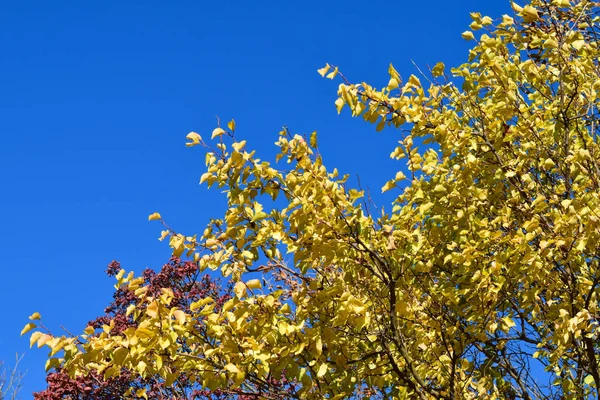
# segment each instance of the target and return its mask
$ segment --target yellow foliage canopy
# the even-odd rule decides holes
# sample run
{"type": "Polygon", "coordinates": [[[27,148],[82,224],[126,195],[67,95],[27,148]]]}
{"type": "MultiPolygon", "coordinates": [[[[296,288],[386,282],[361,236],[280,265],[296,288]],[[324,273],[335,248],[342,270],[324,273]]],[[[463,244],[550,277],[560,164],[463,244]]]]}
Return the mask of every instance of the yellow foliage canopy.
{"type": "Polygon", "coordinates": [[[495,19],[472,12],[473,23],[463,37],[475,44],[466,63],[446,72],[442,63],[436,65],[429,76],[402,78],[391,65],[389,85],[378,90],[366,83],[354,84],[329,65],[318,71],[322,76],[341,79],[336,106],[339,112],[345,107],[380,129],[395,127],[403,135],[390,157],[407,160],[408,176],[398,171],[382,190],[398,191],[389,213],[371,215],[362,203],[364,192],[348,187],[347,178],[325,167],[316,150],[316,134],[308,138],[281,131],[277,161],[286,163],[283,169],[260,159],[233,135],[234,122],[211,133],[219,141],[213,149],[194,132],[187,139],[208,149],[202,183],[227,191],[228,208],[223,218],[211,221],[200,239],[164,230],[175,255],[194,257],[201,269],[218,270],[235,282],[235,296],[217,313],[209,300],[192,306],[189,315],[170,306],[170,293],[152,299],[133,275],[120,274],[118,283],[135,292],[145,306],[130,311],[139,326],[114,336],[109,325],[95,336],[49,337],[34,331],[35,339],[62,356],[48,366],[60,365],[75,376],[94,369],[112,377],[123,367],[141,374],[158,374],[171,383],[183,372],[210,389],[234,386],[252,388],[282,373],[299,383],[298,398],[346,398],[365,388],[384,397],[432,399],[541,398],[553,392],[570,399],[596,395],[600,380],[598,332],[600,268],[600,150],[597,137],[600,78],[597,3],[585,0],[534,0],[524,7],[513,4],[515,15],[495,19]],[[532,376],[529,365],[538,361],[555,385],[546,387],[532,376]],[[262,272],[264,280],[247,278],[249,272],[262,272]]]}

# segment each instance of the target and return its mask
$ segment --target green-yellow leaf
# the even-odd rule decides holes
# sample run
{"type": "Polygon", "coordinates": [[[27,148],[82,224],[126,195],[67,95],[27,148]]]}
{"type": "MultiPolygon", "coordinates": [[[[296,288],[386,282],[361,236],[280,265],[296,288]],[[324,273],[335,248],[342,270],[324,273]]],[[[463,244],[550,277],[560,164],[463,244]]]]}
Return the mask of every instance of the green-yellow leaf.
{"type": "Polygon", "coordinates": [[[587,375],[584,379],[584,383],[587,385],[591,385],[594,384],[594,379],[592,375],[587,375]]]}

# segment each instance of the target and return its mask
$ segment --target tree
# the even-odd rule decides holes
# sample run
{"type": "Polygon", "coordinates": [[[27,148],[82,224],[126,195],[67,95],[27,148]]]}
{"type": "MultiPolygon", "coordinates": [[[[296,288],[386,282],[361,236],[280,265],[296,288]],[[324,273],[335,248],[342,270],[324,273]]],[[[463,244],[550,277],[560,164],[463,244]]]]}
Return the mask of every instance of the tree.
{"type": "MultiPolygon", "coordinates": [[[[105,380],[96,372],[92,371],[88,374],[72,377],[63,369],[58,368],[48,374],[46,378],[48,386],[44,391],[33,393],[36,400],[87,399],[115,399],[124,398],[139,391],[145,391],[147,396],[154,399],[225,399],[233,395],[244,400],[244,393],[237,389],[214,391],[203,390],[195,381],[184,375],[179,376],[174,384],[167,386],[161,376],[156,374],[141,376],[137,372],[123,368],[118,375],[105,380]]],[[[142,275],[144,285],[153,296],[160,295],[165,291],[173,296],[171,304],[186,312],[190,312],[190,304],[208,298],[214,299],[215,310],[219,310],[225,302],[231,298],[231,288],[222,288],[206,274],[200,274],[195,263],[172,258],[168,263],[164,264],[158,273],[151,269],[146,269],[142,275]]],[[[139,324],[132,318],[128,309],[139,306],[139,298],[123,286],[115,291],[111,304],[105,310],[105,314],[89,322],[89,326],[101,330],[103,326],[112,326],[111,334],[118,335],[130,328],[135,329],[139,328],[139,324]]],[[[273,396],[277,393],[282,393],[289,384],[285,379],[277,381],[273,380],[262,390],[273,396]]],[[[120,263],[113,261],[106,270],[107,275],[111,277],[118,276],[120,269],[120,263]]]]}
{"type": "Polygon", "coordinates": [[[3,362],[0,362],[0,400],[15,400],[19,398],[18,395],[22,388],[22,381],[24,377],[24,373],[20,372],[18,366],[22,357],[17,355],[16,358],[15,365],[11,368],[7,368],[3,362]]]}
{"type": "MultiPolygon", "coordinates": [[[[185,311],[174,302],[174,293],[154,294],[143,280],[120,271],[117,285],[139,299],[129,311],[137,325],[117,333],[111,324],[98,333],[93,325],[84,332],[93,336],[55,337],[34,331],[32,341],[48,345],[61,358],[50,358],[49,367],[59,367],[75,377],[95,370],[109,380],[125,368],[143,377],[160,375],[167,385],[186,375],[207,389],[236,388],[257,392],[270,379],[284,376],[298,384],[288,391],[289,398],[344,398],[349,397],[441,399],[497,398],[520,399],[599,398],[600,376],[598,339],[600,279],[600,150],[598,142],[598,103],[600,96],[599,3],[587,0],[533,0],[524,7],[512,3],[514,14],[495,19],[472,12],[473,23],[463,37],[474,42],[467,62],[447,72],[440,62],[427,73],[404,80],[391,65],[389,84],[379,90],[365,83],[353,84],[328,65],[318,72],[330,78],[341,77],[336,105],[339,113],[345,106],[380,130],[391,127],[403,136],[390,157],[407,160],[407,169],[396,173],[383,189],[397,193],[389,211],[378,211],[365,200],[365,192],[335,169],[327,169],[317,149],[316,134],[305,137],[282,130],[277,143],[285,168],[259,159],[235,135],[235,123],[212,131],[213,147],[192,131],[188,145],[205,147],[207,169],[200,182],[226,191],[228,208],[223,218],[212,220],[201,236],[186,236],[167,227],[163,232],[176,256],[193,257],[200,270],[219,270],[232,282],[235,295],[219,308],[209,297],[193,303],[185,311]]],[[[157,213],[149,218],[163,221],[157,213]]]]}

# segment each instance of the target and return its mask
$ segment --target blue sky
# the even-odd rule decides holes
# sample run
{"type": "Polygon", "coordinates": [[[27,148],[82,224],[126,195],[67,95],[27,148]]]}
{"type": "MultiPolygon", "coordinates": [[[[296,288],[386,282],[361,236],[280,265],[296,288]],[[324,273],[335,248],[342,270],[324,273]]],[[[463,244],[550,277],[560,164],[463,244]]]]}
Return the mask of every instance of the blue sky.
{"type": "Polygon", "coordinates": [[[221,215],[225,197],[197,184],[203,169],[203,150],[184,147],[186,133],[195,130],[208,139],[219,115],[222,120],[237,119],[236,134],[268,160],[274,153],[277,133],[285,123],[293,133],[319,132],[319,143],[326,164],[345,173],[360,174],[362,184],[376,192],[402,165],[387,158],[399,135],[391,129],[377,134],[373,127],[344,113],[338,117],[333,104],[338,83],[322,79],[315,71],[327,62],[338,65],[349,79],[380,85],[387,82],[386,68],[391,61],[404,77],[415,71],[411,60],[424,67],[443,60],[449,67],[465,61],[469,45],[459,34],[468,28],[470,10],[496,17],[511,11],[507,0],[478,0],[410,2],[368,1],[261,1],[125,1],[47,2],[33,1],[5,2],[0,8],[0,86],[3,94],[0,98],[0,181],[4,195],[0,196],[2,271],[0,298],[4,311],[0,333],[0,360],[13,361],[15,352],[25,353],[21,366],[27,372],[22,398],[44,388],[44,366],[47,350],[28,349],[28,339],[18,336],[30,313],[39,310],[48,326],[59,334],[59,323],[77,333],[109,304],[113,281],[104,275],[106,265],[116,258],[128,270],[140,271],[146,267],[158,267],[170,257],[167,245],[156,240],[161,226],[146,221],[149,214],[158,210],[172,227],[186,233],[202,232],[207,219],[221,215]]]}

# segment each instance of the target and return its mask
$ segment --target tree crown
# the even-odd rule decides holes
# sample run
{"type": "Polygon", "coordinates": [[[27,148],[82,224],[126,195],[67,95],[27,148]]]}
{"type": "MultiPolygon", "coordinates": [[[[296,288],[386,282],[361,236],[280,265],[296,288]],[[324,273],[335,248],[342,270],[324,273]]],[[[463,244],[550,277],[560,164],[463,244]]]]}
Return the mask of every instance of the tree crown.
{"type": "MultiPolygon", "coordinates": [[[[237,137],[234,121],[214,130],[209,144],[197,132],[188,134],[188,146],[205,147],[207,169],[200,182],[226,191],[228,207],[223,218],[212,220],[201,236],[186,236],[165,225],[161,240],[167,238],[175,256],[191,257],[199,270],[219,270],[232,281],[234,296],[219,306],[208,296],[182,309],[173,290],[152,291],[144,280],[120,270],[117,286],[138,300],[126,313],[136,325],[122,330],[113,323],[89,327],[81,337],[57,337],[35,330],[30,340],[52,348],[48,368],[60,367],[76,377],[94,371],[110,379],[124,368],[143,376],[161,376],[168,386],[184,375],[211,390],[233,386],[260,397],[271,379],[287,378],[292,384],[284,395],[297,398],[393,397],[398,398],[583,398],[597,395],[600,382],[598,331],[600,174],[597,123],[600,82],[597,2],[585,0],[534,0],[522,7],[512,3],[514,14],[495,19],[472,12],[472,26],[462,37],[475,42],[467,62],[447,72],[442,62],[423,75],[405,79],[390,65],[388,86],[378,89],[366,83],[354,84],[329,65],[318,71],[330,78],[342,78],[335,106],[376,125],[376,129],[395,128],[402,138],[390,157],[406,160],[407,169],[395,173],[382,189],[399,192],[389,211],[373,212],[362,188],[351,188],[348,177],[326,167],[318,150],[316,134],[301,137],[283,129],[279,136],[276,164],[262,160],[237,137]],[[547,372],[534,377],[535,362],[547,372]]],[[[149,218],[164,221],[157,212],[149,218]]]]}

